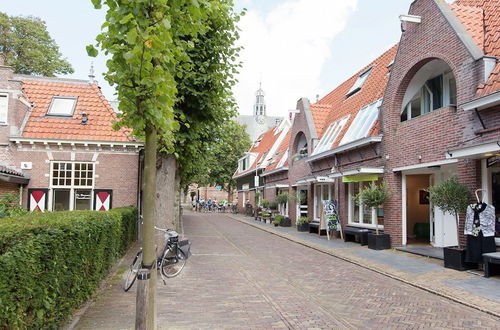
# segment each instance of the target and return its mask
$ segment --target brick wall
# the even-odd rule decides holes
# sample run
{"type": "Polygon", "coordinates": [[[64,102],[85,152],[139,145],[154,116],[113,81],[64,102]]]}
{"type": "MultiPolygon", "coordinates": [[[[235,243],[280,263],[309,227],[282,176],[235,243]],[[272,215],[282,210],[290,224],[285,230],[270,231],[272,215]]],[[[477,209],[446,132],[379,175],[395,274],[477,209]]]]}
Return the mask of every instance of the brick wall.
{"type": "MultiPolygon", "coordinates": [[[[401,245],[402,220],[401,197],[401,173],[394,173],[392,168],[444,160],[447,149],[459,146],[466,136],[470,136],[476,123],[470,126],[470,122],[475,122],[470,113],[466,113],[460,108],[447,107],[401,123],[400,116],[404,94],[412,78],[421,67],[433,59],[444,60],[452,70],[457,83],[457,103],[460,104],[473,98],[483,70],[481,61],[475,61],[447,21],[433,0],[416,0],[410,7],[409,14],[422,16],[422,24],[407,24],[407,30],[402,35],[398,51],[385,94],[380,119],[382,124],[381,131],[384,135],[383,157],[388,156],[386,163],[384,176],[392,192],[391,198],[385,205],[385,230],[391,234],[392,244],[396,246],[401,245]]],[[[477,185],[473,178],[477,178],[476,168],[459,164],[459,179],[472,187],[477,185]]]]}

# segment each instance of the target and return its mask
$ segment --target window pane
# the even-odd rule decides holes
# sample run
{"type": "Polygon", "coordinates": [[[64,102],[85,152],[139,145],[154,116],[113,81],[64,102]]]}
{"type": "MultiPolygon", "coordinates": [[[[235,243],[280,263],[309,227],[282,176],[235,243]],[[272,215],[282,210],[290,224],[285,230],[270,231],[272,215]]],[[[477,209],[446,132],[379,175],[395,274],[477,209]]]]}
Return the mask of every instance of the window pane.
{"type": "Polygon", "coordinates": [[[353,206],[354,204],[353,221],[355,223],[359,223],[360,221],[359,206],[355,197],[359,192],[359,183],[353,183],[352,200],[353,206]]]}
{"type": "Polygon", "coordinates": [[[91,208],[91,190],[76,190],[75,193],[75,210],[90,210],[91,208]]]}
{"type": "Polygon", "coordinates": [[[427,83],[426,83],[432,94],[432,100],[433,106],[432,110],[434,110],[438,109],[442,107],[443,91],[442,82],[443,76],[441,75],[439,76],[434,78],[427,81],[427,83]]]}
{"type": "Polygon", "coordinates": [[[421,99],[420,97],[416,97],[418,98],[414,98],[410,103],[411,103],[411,118],[414,118],[420,116],[421,112],[421,99]]]}
{"type": "Polygon", "coordinates": [[[54,97],[48,111],[49,116],[50,115],[68,116],[72,116],[76,102],[76,99],[72,98],[64,98],[54,97]]]}
{"type": "Polygon", "coordinates": [[[401,122],[406,121],[408,118],[408,109],[410,105],[407,105],[401,115],[401,122]]]}
{"type": "Polygon", "coordinates": [[[70,191],[68,190],[56,190],[58,189],[54,190],[54,203],[53,207],[54,211],[58,211],[69,210],[70,198],[70,191]]]}

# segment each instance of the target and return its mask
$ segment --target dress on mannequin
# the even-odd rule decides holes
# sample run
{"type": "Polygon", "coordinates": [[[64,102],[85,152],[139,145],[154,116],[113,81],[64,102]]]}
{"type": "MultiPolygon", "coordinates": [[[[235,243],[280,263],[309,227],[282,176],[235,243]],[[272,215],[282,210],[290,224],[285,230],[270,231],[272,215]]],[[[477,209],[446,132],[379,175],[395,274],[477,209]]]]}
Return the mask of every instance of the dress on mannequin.
{"type": "Polygon", "coordinates": [[[466,262],[483,263],[482,254],[496,251],[496,246],[494,238],[495,226],[495,208],[491,205],[482,202],[476,192],[476,196],[478,200],[478,203],[469,205],[467,211],[464,232],[467,236],[466,262]]]}

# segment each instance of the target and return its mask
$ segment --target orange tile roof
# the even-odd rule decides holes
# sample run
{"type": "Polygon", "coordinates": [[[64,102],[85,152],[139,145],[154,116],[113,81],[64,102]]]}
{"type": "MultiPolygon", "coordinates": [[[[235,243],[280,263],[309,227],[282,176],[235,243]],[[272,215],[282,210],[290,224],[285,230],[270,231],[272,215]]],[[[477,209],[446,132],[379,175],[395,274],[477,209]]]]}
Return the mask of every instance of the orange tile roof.
{"type": "Polygon", "coordinates": [[[112,127],[112,122],[117,120],[117,115],[102,94],[97,85],[75,80],[59,80],[48,78],[31,77],[23,80],[23,90],[29,101],[35,105],[21,136],[30,138],[76,140],[88,140],[125,142],[134,141],[131,135],[131,130],[122,128],[116,132],[112,127]],[[67,118],[46,116],[53,96],[77,97],[76,107],[72,117],[67,118]],[[81,125],[81,112],[86,112],[89,124],[81,125]]]}
{"type": "Polygon", "coordinates": [[[234,175],[240,175],[245,173],[249,173],[255,171],[257,164],[261,163],[265,160],[268,153],[275,143],[280,135],[282,131],[278,131],[278,126],[275,126],[267,131],[260,135],[257,139],[252,145],[247,153],[253,153],[257,154],[256,160],[251,164],[249,168],[244,171],[237,170],[234,175]]]}
{"type": "MultiPolygon", "coordinates": [[[[348,121],[333,144],[332,148],[337,146],[350,125],[355,118],[359,110],[383,97],[384,91],[388,81],[389,75],[388,65],[395,59],[398,44],[396,44],[368,65],[363,68],[316,103],[311,105],[311,110],[318,137],[321,138],[330,124],[348,115],[351,115],[348,121]],[[359,91],[349,97],[345,97],[360,75],[371,67],[372,69],[370,74],[359,91]]],[[[376,135],[378,132],[378,124],[376,121],[369,133],[371,135],[376,135]]]]}
{"type": "MultiPolygon", "coordinates": [[[[485,55],[500,58],[500,9],[499,0],[458,0],[450,6],[458,18],[472,37],[484,52],[485,55]],[[481,39],[484,42],[481,44],[481,39]]],[[[487,81],[487,82],[478,86],[476,96],[481,97],[500,90],[500,60],[487,81]]]]}
{"type": "MultiPolygon", "coordinates": [[[[274,170],[277,169],[277,166],[286,152],[288,151],[290,141],[291,133],[291,129],[289,129],[284,139],[278,148],[276,152],[272,157],[269,163],[264,172],[266,173],[274,170]]],[[[282,166],[283,167],[287,166],[288,164],[288,156],[282,166]]]]}

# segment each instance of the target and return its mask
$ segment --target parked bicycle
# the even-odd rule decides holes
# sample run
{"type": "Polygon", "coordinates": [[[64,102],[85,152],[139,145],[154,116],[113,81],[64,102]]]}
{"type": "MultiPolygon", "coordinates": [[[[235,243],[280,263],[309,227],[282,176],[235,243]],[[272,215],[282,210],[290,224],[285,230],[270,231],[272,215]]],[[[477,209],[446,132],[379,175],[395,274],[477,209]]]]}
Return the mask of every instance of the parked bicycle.
{"type": "MultiPolygon", "coordinates": [[[[156,259],[155,268],[159,271],[165,284],[164,277],[171,278],[177,276],[183,269],[190,254],[190,244],[189,240],[183,240],[179,241],[178,233],[173,230],[154,227],[157,230],[164,232],[166,243],[163,249],[161,256],[156,259]]],[[[137,253],[132,262],[129,270],[125,278],[123,286],[124,291],[128,291],[133,285],[137,277],[138,272],[143,266],[143,252],[141,248],[137,253]]]]}

